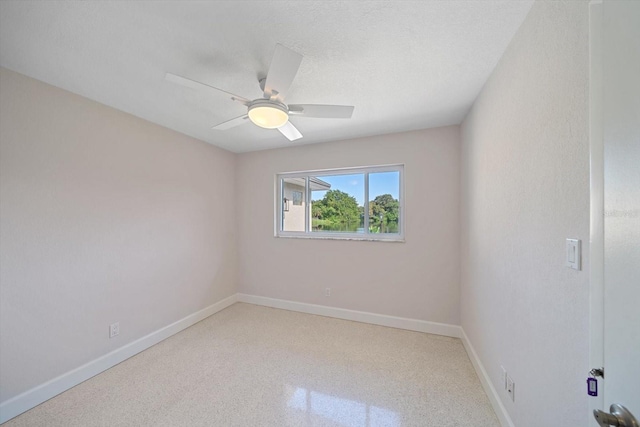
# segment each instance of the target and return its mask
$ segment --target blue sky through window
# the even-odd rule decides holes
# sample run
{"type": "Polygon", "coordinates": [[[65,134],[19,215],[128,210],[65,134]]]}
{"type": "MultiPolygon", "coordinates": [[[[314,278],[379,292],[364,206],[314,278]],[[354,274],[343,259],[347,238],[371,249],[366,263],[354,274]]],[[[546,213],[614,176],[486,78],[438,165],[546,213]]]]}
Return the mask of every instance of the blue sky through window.
{"type": "MultiPolygon", "coordinates": [[[[343,175],[318,176],[318,178],[330,184],[332,190],[339,190],[354,196],[360,206],[364,206],[364,174],[349,174],[343,175]]],[[[391,172],[378,172],[369,174],[369,199],[373,200],[376,196],[384,194],[391,194],[393,198],[399,199],[399,172],[393,171],[391,172]]],[[[321,200],[327,191],[312,191],[312,201],[321,200]]]]}

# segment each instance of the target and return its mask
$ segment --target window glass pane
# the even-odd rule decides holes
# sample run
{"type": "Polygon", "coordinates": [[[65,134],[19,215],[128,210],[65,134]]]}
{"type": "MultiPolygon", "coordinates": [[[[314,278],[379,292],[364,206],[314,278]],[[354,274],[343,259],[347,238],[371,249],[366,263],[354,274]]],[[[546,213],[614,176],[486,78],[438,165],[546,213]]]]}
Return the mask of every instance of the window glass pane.
{"type": "Polygon", "coordinates": [[[302,198],[303,192],[301,191],[293,191],[292,194],[292,198],[293,204],[297,206],[301,206],[302,204],[302,198]]]}
{"type": "Polygon", "coordinates": [[[311,199],[312,203],[311,216],[311,232],[357,233],[364,233],[364,174],[349,174],[347,175],[332,175],[310,176],[311,199]]]}
{"type": "Polygon", "coordinates": [[[380,233],[395,234],[399,233],[399,202],[400,176],[398,171],[391,172],[369,173],[369,233],[380,233]]]}
{"type": "Polygon", "coordinates": [[[283,198],[282,203],[282,231],[292,231],[305,232],[305,210],[306,206],[305,199],[305,177],[298,178],[282,178],[281,185],[283,198]]]}

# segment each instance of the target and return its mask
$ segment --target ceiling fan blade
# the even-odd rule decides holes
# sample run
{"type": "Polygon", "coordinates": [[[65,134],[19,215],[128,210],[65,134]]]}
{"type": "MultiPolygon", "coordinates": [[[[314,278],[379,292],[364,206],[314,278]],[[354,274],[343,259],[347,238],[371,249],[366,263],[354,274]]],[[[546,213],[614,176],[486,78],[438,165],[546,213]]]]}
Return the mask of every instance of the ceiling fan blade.
{"type": "Polygon", "coordinates": [[[291,85],[300,66],[303,56],[292,50],[285,47],[278,43],[272,58],[268,73],[265,81],[264,90],[265,97],[275,99],[282,101],[291,85]]]}
{"type": "Polygon", "coordinates": [[[212,127],[212,129],[219,130],[226,130],[243,124],[248,122],[248,115],[243,115],[226,121],[212,127]]]}
{"type": "Polygon", "coordinates": [[[293,124],[289,121],[282,126],[278,128],[277,129],[287,138],[291,141],[294,141],[303,137],[303,136],[293,124]]]}
{"type": "Polygon", "coordinates": [[[215,87],[199,82],[180,76],[170,73],[166,73],[165,78],[167,81],[187,87],[198,90],[210,90],[212,89],[216,91],[221,92],[231,97],[232,100],[237,101],[247,106],[251,102],[245,98],[215,87]]]}
{"type": "Polygon", "coordinates": [[[290,115],[298,115],[307,117],[322,118],[351,118],[354,110],[354,106],[328,105],[300,104],[293,104],[288,106],[290,115]]]}

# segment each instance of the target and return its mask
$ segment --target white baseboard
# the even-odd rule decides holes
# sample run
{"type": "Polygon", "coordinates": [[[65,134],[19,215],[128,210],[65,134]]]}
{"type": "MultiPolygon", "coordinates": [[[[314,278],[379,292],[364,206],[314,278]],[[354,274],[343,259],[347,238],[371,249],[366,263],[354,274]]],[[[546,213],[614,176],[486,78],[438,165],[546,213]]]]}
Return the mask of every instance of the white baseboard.
{"type": "Polygon", "coordinates": [[[112,367],[175,334],[212,315],[235,303],[237,299],[237,293],[214,304],[132,342],[109,353],[31,389],[0,404],[0,423],[3,423],[61,393],[112,367]]]}
{"type": "Polygon", "coordinates": [[[472,345],[463,329],[461,329],[461,339],[474,368],[497,416],[500,422],[503,427],[515,427],[498,394],[472,345]]]}
{"type": "Polygon", "coordinates": [[[300,312],[378,325],[445,336],[459,338],[461,337],[461,327],[456,325],[447,324],[414,319],[405,318],[339,308],[291,301],[266,297],[243,294],[238,293],[238,301],[247,303],[300,312]]]}

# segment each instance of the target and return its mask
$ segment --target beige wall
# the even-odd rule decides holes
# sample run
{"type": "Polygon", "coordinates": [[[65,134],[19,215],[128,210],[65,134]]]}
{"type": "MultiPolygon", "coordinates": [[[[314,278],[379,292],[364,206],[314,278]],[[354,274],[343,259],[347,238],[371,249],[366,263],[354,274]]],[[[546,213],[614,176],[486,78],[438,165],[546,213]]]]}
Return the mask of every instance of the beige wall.
{"type": "Polygon", "coordinates": [[[241,154],[237,161],[239,277],[239,292],[256,295],[459,325],[459,127],[441,128],[327,143],[241,154]],[[405,164],[406,243],[278,238],[274,237],[274,209],[275,173],[284,172],[399,163],[405,164]],[[331,297],[324,297],[325,287],[331,287],[331,297]]]}
{"type": "Polygon", "coordinates": [[[588,416],[585,380],[588,369],[588,308],[589,193],[588,88],[588,3],[584,1],[548,2],[538,1],[534,5],[464,122],[462,128],[462,271],[461,306],[462,325],[517,427],[562,426],[585,426],[588,416]],[[565,266],[565,238],[582,239],[583,271],[571,270],[565,266]],[[515,403],[508,398],[502,387],[501,364],[516,382],[515,403]]]}
{"type": "Polygon", "coordinates": [[[235,293],[234,155],[212,146],[2,68],[0,75],[0,336],[0,402],[92,360],[235,293]],[[108,324],[120,321],[121,336],[108,339],[108,324]]]}

